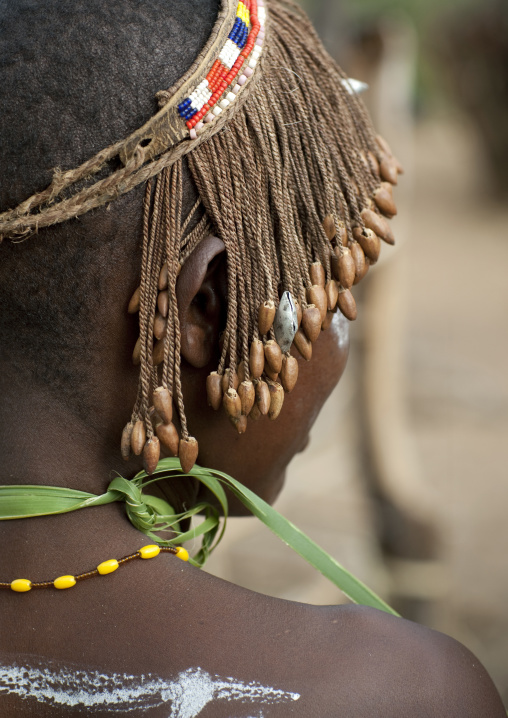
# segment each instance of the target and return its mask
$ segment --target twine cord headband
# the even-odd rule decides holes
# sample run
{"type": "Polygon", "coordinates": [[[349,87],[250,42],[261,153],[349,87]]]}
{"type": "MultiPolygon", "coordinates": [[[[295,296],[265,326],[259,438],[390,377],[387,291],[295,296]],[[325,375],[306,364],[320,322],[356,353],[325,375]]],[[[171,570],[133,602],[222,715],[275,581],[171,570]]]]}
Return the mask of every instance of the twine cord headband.
{"type": "Polygon", "coordinates": [[[193,65],[171,90],[158,93],[161,110],[125,140],[110,146],[73,171],[56,172],[51,186],[0,216],[0,237],[18,238],[100,207],[145,181],[141,282],[129,304],[129,312],[139,312],[139,338],[133,351],[133,361],[140,366],[138,393],[132,415],[123,432],[120,449],[124,458],[142,454],[146,471],[151,474],[158,465],[161,443],[172,456],[178,456],[184,473],[189,472],[198,456],[198,442],[190,433],[185,413],[180,370],[181,335],[175,286],[180,268],[203,237],[212,230],[226,247],[228,292],[226,321],[221,338],[219,365],[207,379],[208,402],[215,410],[223,407],[237,433],[244,434],[250,420],[276,419],[283,407],[285,394],[295,389],[299,363],[290,351],[293,347],[305,360],[311,360],[313,343],[328,326],[337,308],[351,321],[357,316],[351,289],[377,260],[382,240],[393,244],[393,235],[386,219],[397,213],[391,192],[401,168],[385,142],[375,132],[352,82],[324,51],[304,13],[289,0],[243,0],[223,0],[212,35],[193,65]],[[187,218],[182,216],[183,191],[182,160],[185,155],[200,199],[187,218]],[[114,157],[121,158],[124,167],[112,172],[105,164],[114,157]],[[199,207],[205,212],[189,233],[188,226],[199,207]],[[180,434],[173,423],[174,408],[178,413],[180,434]],[[110,174],[96,181],[97,172],[107,170],[110,174]]]}

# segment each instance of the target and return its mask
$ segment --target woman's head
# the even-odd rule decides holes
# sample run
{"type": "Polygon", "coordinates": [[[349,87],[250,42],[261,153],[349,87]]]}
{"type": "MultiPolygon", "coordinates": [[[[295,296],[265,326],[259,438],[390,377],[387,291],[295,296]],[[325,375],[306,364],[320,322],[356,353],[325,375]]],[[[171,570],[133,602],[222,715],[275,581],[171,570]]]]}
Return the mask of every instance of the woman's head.
{"type": "MultiPolygon", "coordinates": [[[[375,139],[360,103],[350,93],[343,75],[325,54],[301,12],[283,2],[270,3],[265,40],[258,38],[262,62],[248,55],[245,72],[215,108],[228,118],[220,132],[193,125],[190,132],[204,132],[207,140],[194,146],[186,161],[175,155],[141,191],[140,187],[92,214],[42,230],[38,236],[5,251],[0,278],[4,302],[15,309],[1,331],[11,346],[10,362],[17,355],[59,400],[74,399],[75,411],[110,438],[133,403],[134,412],[126,435],[137,452],[167,435],[157,429],[169,422],[152,408],[152,392],[159,386],[172,393],[176,426],[184,443],[194,434],[199,439],[199,461],[226,470],[272,499],[278,492],[287,462],[304,445],[311,423],[342,372],[347,354],[347,323],[340,312],[331,317],[338,303],[346,317],[355,314],[349,287],[377,257],[380,241],[366,225],[384,222],[376,209],[379,162],[388,156],[375,139]],[[275,309],[287,290],[304,318],[290,353],[269,321],[263,329],[257,311],[264,304],[275,309]],[[136,398],[134,371],[127,358],[136,342],[137,319],[126,315],[126,305],[139,280],[141,263],[140,335],[135,354],[142,369],[136,398]],[[229,415],[209,408],[204,387],[211,372],[218,402],[209,391],[208,402],[225,405],[229,415]],[[295,389],[285,377],[279,361],[299,374],[295,389]],[[282,412],[274,422],[258,414],[274,413],[283,397],[282,412]],[[29,298],[18,285],[24,276],[29,298]],[[28,329],[16,333],[21,317],[28,329]],[[191,213],[195,196],[201,200],[191,213]]],[[[23,93],[15,100],[34,141],[23,149],[23,131],[10,129],[21,157],[18,181],[3,196],[4,205],[22,199],[33,176],[30,168],[66,161],[72,141],[58,134],[59,118],[67,118],[62,126],[84,136],[84,147],[95,144],[97,133],[76,121],[83,101],[74,90],[75,75],[97,56],[128,89],[124,99],[126,113],[105,81],[93,83],[89,97],[108,141],[132,130],[128,119],[151,111],[145,95],[171,83],[160,80],[164,62],[182,72],[205,41],[169,44],[151,4],[141,12],[135,2],[98,12],[101,42],[86,43],[86,33],[94,34],[90,7],[83,11],[86,21],[63,3],[56,2],[51,19],[65,38],[75,41],[69,77],[62,73],[62,57],[57,63],[64,92],[51,91],[52,52],[38,64],[51,99],[47,126],[39,115],[23,112],[23,93]],[[137,21],[132,46],[120,42],[130,21],[137,21]],[[135,94],[136,68],[147,78],[135,94]],[[81,23],[81,35],[72,32],[73,22],[81,23]]],[[[124,191],[119,152],[100,169],[119,195],[124,191]]],[[[67,193],[82,192],[81,179],[43,206],[41,215],[62,208],[67,193]]],[[[11,85],[19,72],[31,90],[24,97],[35,94],[25,52],[17,68],[13,63],[11,85]]],[[[201,35],[210,34],[210,3],[201,3],[201,35]]],[[[151,138],[137,146],[135,171],[143,170],[144,150],[151,138]]],[[[209,70],[210,58],[196,70],[196,81],[209,70]]],[[[78,143],[76,157],[82,160],[89,153],[78,143]]],[[[175,22],[184,20],[184,10],[172,10],[175,22]]],[[[81,200],[76,215],[89,206],[81,200]]],[[[248,4],[255,18],[256,2],[248,4]]]]}

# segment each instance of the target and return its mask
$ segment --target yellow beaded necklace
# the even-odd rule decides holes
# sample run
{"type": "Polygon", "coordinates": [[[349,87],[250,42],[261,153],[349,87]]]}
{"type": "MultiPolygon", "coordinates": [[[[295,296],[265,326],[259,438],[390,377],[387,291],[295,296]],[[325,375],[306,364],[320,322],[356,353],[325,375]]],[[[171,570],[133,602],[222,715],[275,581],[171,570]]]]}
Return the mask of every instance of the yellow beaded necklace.
{"type": "Polygon", "coordinates": [[[67,589],[75,586],[77,582],[82,580],[100,575],[106,575],[114,572],[123,564],[135,559],[150,559],[156,557],[162,552],[170,553],[184,561],[189,560],[189,555],[186,549],[182,547],[163,547],[156,545],[148,545],[141,548],[134,553],[119,559],[109,559],[101,563],[93,570],[77,575],[66,575],[58,577],[52,581],[34,582],[24,578],[16,579],[11,582],[0,582],[0,588],[7,588],[19,593],[25,593],[32,589],[45,588],[67,589]]]}

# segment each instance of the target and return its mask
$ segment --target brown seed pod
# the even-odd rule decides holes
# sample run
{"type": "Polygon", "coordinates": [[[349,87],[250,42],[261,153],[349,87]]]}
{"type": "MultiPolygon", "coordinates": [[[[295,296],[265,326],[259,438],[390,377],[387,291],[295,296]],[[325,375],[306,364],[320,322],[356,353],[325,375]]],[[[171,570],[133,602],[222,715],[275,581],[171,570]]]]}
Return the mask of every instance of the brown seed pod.
{"type": "Polygon", "coordinates": [[[155,430],[160,442],[167,451],[173,456],[177,456],[179,452],[179,448],[180,438],[174,424],[161,424],[163,423],[157,425],[155,430]]]}
{"type": "Polygon", "coordinates": [[[238,434],[245,434],[247,427],[247,416],[243,415],[237,418],[235,417],[229,417],[232,424],[235,428],[238,434]]]}
{"type": "Polygon", "coordinates": [[[297,323],[298,327],[300,326],[302,319],[303,313],[302,308],[300,302],[296,301],[295,302],[295,306],[297,317],[297,323]]]}
{"type": "Polygon", "coordinates": [[[373,198],[378,208],[386,217],[390,218],[397,214],[397,209],[393,199],[392,185],[388,182],[382,182],[378,188],[373,193],[373,198]]]}
{"type": "Polygon", "coordinates": [[[154,319],[153,332],[154,338],[158,340],[164,336],[166,329],[167,324],[167,320],[158,312],[157,312],[154,319]]]}
{"type": "Polygon", "coordinates": [[[137,366],[140,364],[141,348],[141,339],[139,336],[138,338],[135,345],[132,356],[132,361],[135,366],[137,366]]]}
{"type": "Polygon", "coordinates": [[[180,439],[179,456],[181,466],[184,473],[188,473],[194,465],[198,456],[198,442],[194,437],[190,437],[187,439],[180,439]]]}
{"type": "Polygon", "coordinates": [[[289,393],[295,387],[298,377],[298,363],[295,357],[288,355],[284,355],[280,375],[280,380],[285,391],[289,393]]]}
{"type": "Polygon", "coordinates": [[[282,365],[282,352],[278,343],[274,340],[270,340],[264,345],[265,365],[265,372],[268,364],[269,370],[273,373],[277,374],[280,372],[282,365]]]}
{"type": "Polygon", "coordinates": [[[239,379],[237,373],[229,368],[227,368],[222,378],[222,391],[224,394],[228,391],[230,384],[230,376],[232,376],[232,385],[235,390],[239,387],[239,379]]]}
{"type": "Polygon", "coordinates": [[[352,321],[356,319],[357,315],[357,310],[355,301],[353,295],[349,289],[345,289],[339,293],[338,304],[341,312],[348,320],[352,321]]]}
{"type": "Polygon", "coordinates": [[[162,267],[160,271],[158,282],[158,287],[159,291],[167,289],[168,285],[168,266],[166,262],[165,262],[162,267]]]}
{"type": "Polygon", "coordinates": [[[314,304],[319,310],[321,314],[321,321],[325,319],[328,304],[327,297],[325,292],[324,287],[317,285],[312,285],[307,291],[307,300],[309,304],[314,304]]]}
{"type": "Polygon", "coordinates": [[[351,246],[351,255],[353,259],[355,267],[355,277],[354,284],[365,275],[365,256],[362,248],[357,242],[353,242],[351,246]]]}
{"type": "Polygon", "coordinates": [[[398,174],[404,174],[404,169],[400,162],[399,161],[395,156],[393,156],[393,160],[395,164],[398,174]]]}
{"type": "Polygon", "coordinates": [[[379,237],[389,244],[394,245],[395,240],[388,221],[383,217],[371,209],[366,208],[360,213],[366,227],[372,230],[379,237]]]}
{"type": "Polygon", "coordinates": [[[350,250],[345,248],[338,260],[339,270],[338,272],[339,276],[339,282],[344,289],[350,288],[354,282],[355,274],[355,263],[350,250]]]}
{"type": "Polygon", "coordinates": [[[172,404],[172,398],[171,394],[167,388],[161,386],[156,388],[153,394],[153,404],[156,411],[164,423],[169,424],[172,420],[173,409],[172,404]]]}
{"type": "Polygon", "coordinates": [[[343,221],[338,222],[338,229],[336,239],[337,246],[347,247],[348,243],[347,229],[343,221]]]}
{"type": "Polygon", "coordinates": [[[370,267],[370,259],[367,257],[365,257],[364,260],[363,270],[361,274],[355,276],[355,279],[353,283],[355,285],[359,283],[366,275],[370,267]]]}
{"type": "Polygon", "coordinates": [[[133,314],[139,311],[140,301],[140,286],[134,292],[129,302],[127,310],[128,313],[133,314]]]}
{"type": "Polygon", "coordinates": [[[264,349],[262,341],[258,339],[253,339],[250,349],[250,372],[254,380],[257,379],[262,375],[264,368],[264,349]]]}
{"type": "Polygon", "coordinates": [[[160,457],[160,445],[158,437],[153,437],[145,443],[143,451],[143,461],[145,472],[150,475],[155,471],[160,457]]]}
{"type": "Polygon", "coordinates": [[[335,222],[333,216],[330,214],[326,215],[323,221],[323,228],[327,237],[330,241],[333,240],[336,235],[336,231],[335,222]]]}
{"type": "Polygon", "coordinates": [[[241,401],[239,396],[235,389],[228,389],[226,393],[224,393],[223,400],[223,406],[226,413],[230,418],[239,418],[241,414],[241,401]]]}
{"type": "Polygon", "coordinates": [[[321,327],[322,331],[326,331],[330,326],[334,316],[335,312],[331,311],[328,311],[324,321],[323,322],[321,327]]]}
{"type": "Polygon", "coordinates": [[[392,156],[392,152],[387,142],[381,135],[377,135],[375,139],[378,145],[383,152],[389,156],[392,156]]]}
{"type": "Polygon", "coordinates": [[[367,158],[369,166],[373,173],[379,177],[380,173],[380,168],[379,163],[376,156],[373,152],[369,150],[367,154],[367,158]]]}
{"type": "Polygon", "coordinates": [[[310,303],[303,312],[302,323],[303,331],[310,342],[315,342],[319,336],[321,331],[322,318],[320,310],[314,305],[310,303]]]}
{"type": "Polygon", "coordinates": [[[153,349],[152,356],[152,362],[153,366],[158,366],[163,362],[164,358],[164,339],[159,339],[156,343],[153,349]]]}
{"type": "Polygon", "coordinates": [[[313,262],[310,266],[309,270],[309,274],[311,281],[312,285],[318,285],[324,287],[326,280],[325,270],[320,262],[313,262]]]}
{"type": "Polygon", "coordinates": [[[353,235],[355,239],[361,246],[365,254],[371,261],[371,263],[375,263],[379,257],[381,246],[380,240],[372,230],[366,228],[363,232],[361,227],[355,227],[353,230],[353,235]]]}
{"type": "Polygon", "coordinates": [[[132,431],[131,438],[131,447],[134,454],[138,456],[142,453],[145,444],[146,438],[146,434],[145,425],[142,420],[137,420],[134,424],[132,431]]]}
{"type": "Polygon", "coordinates": [[[167,317],[169,308],[169,296],[168,291],[165,290],[158,293],[157,302],[157,306],[160,312],[163,317],[167,317]]]}
{"type": "Polygon", "coordinates": [[[338,289],[337,284],[335,280],[330,280],[326,285],[325,290],[327,298],[327,309],[333,312],[337,304],[338,294],[338,289]]]}
{"type": "Polygon", "coordinates": [[[255,402],[248,416],[248,418],[253,419],[251,420],[258,421],[261,417],[262,415],[256,402],[255,402]]]}
{"type": "Polygon", "coordinates": [[[206,387],[208,403],[214,410],[218,410],[222,403],[222,376],[215,371],[207,375],[206,387]]]}
{"type": "Polygon", "coordinates": [[[263,303],[260,307],[258,311],[258,327],[260,335],[264,335],[268,333],[272,327],[275,316],[276,311],[274,302],[272,300],[268,300],[263,303]]]}
{"type": "Polygon", "coordinates": [[[256,402],[258,407],[261,414],[264,415],[268,414],[270,406],[270,394],[267,383],[264,381],[260,380],[256,382],[255,392],[256,396],[256,402]]]}
{"type": "Polygon", "coordinates": [[[241,413],[246,416],[249,415],[251,410],[254,405],[255,401],[255,390],[252,381],[246,380],[241,383],[238,389],[238,394],[240,398],[241,404],[241,413]]]}
{"type": "Polygon", "coordinates": [[[270,405],[269,409],[268,414],[269,419],[274,420],[278,417],[282,408],[284,400],[284,390],[280,383],[273,382],[269,382],[268,387],[270,394],[270,405]]]}
{"type": "Polygon", "coordinates": [[[238,367],[238,380],[240,384],[244,381],[250,380],[250,375],[248,365],[243,359],[239,364],[238,367]]]}
{"type": "Polygon", "coordinates": [[[129,460],[131,452],[131,438],[134,425],[133,421],[129,421],[124,428],[122,432],[120,449],[122,458],[125,460],[129,460]]]}
{"type": "Polygon", "coordinates": [[[279,374],[280,373],[271,371],[267,364],[265,362],[265,367],[263,376],[273,381],[278,381],[279,374]]]}
{"type": "Polygon", "coordinates": [[[382,159],[380,165],[380,175],[382,179],[388,181],[393,185],[397,185],[398,181],[398,176],[397,165],[393,157],[388,157],[386,154],[382,159]]]}
{"type": "Polygon", "coordinates": [[[302,357],[307,361],[311,360],[312,354],[312,343],[307,337],[305,333],[302,328],[299,328],[295,335],[293,342],[296,348],[302,357]]]}

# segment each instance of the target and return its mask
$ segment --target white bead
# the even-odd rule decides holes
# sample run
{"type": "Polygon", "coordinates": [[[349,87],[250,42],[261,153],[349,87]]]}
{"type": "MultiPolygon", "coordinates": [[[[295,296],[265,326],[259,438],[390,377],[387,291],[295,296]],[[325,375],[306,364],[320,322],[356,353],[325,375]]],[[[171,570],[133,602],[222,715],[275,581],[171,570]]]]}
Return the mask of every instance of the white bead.
{"type": "Polygon", "coordinates": [[[257,59],[253,57],[252,56],[248,63],[248,66],[253,69],[255,68],[257,63],[257,59]]]}
{"type": "Polygon", "coordinates": [[[212,110],[212,113],[216,116],[218,116],[222,111],[222,109],[216,105],[212,110]]]}
{"type": "Polygon", "coordinates": [[[230,102],[228,99],[222,99],[219,103],[220,107],[221,107],[224,109],[229,106],[230,102]]]}
{"type": "Polygon", "coordinates": [[[231,102],[236,99],[236,95],[232,92],[228,92],[226,96],[226,99],[230,101],[228,102],[231,102]]]}

